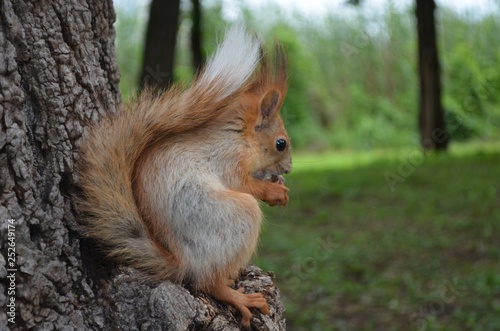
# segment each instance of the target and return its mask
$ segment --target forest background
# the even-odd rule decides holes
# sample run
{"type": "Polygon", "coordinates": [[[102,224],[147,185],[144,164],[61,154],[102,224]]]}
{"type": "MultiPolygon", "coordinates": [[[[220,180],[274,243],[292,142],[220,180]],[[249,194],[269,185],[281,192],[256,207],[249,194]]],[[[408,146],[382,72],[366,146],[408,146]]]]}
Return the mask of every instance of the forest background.
{"type": "MultiPolygon", "coordinates": [[[[256,7],[237,0],[228,15],[227,1],[205,0],[202,4],[202,24],[203,54],[210,54],[229,23],[243,19],[269,43],[276,39],[285,45],[290,69],[289,91],[282,112],[294,145],[294,170],[287,178],[291,200],[285,209],[269,208],[258,255],[254,262],[265,270],[273,270],[287,309],[286,315],[288,330],[500,330],[500,214],[497,209],[500,204],[500,44],[500,3],[492,1],[487,11],[458,12],[453,6],[440,6],[436,12],[438,45],[441,64],[442,100],[451,147],[445,153],[423,152],[420,146],[418,127],[419,98],[417,34],[414,2],[388,1],[376,11],[365,2],[341,12],[328,11],[317,17],[298,11],[285,11],[271,3],[256,7]]],[[[116,1],[117,57],[122,77],[120,85],[124,102],[130,100],[138,89],[148,11],[148,1],[116,1]]],[[[188,82],[195,76],[190,53],[191,1],[181,1],[181,15],[177,41],[174,77],[175,81],[188,82]]],[[[151,67],[153,78],[164,79],[166,74],[151,67]]]]}
{"type": "MultiPolygon", "coordinates": [[[[418,105],[417,44],[413,5],[402,6],[393,1],[388,1],[382,10],[374,11],[362,6],[355,7],[348,15],[329,12],[319,19],[297,12],[285,12],[275,5],[249,7],[243,2],[239,3],[240,14],[250,26],[271,41],[275,38],[284,44],[290,61],[290,87],[283,113],[295,147],[321,150],[327,148],[364,150],[373,148],[402,147],[418,144],[418,105]]],[[[500,134],[500,38],[498,38],[500,5],[491,7],[491,11],[480,15],[458,13],[451,8],[441,7],[437,11],[439,54],[442,68],[443,104],[451,140],[457,142],[469,140],[496,140],[500,134]]],[[[147,2],[121,1],[117,3],[117,57],[122,77],[120,85],[125,101],[136,92],[141,68],[145,30],[148,14],[147,2]]],[[[176,50],[174,80],[187,82],[194,76],[189,46],[189,34],[191,23],[190,2],[183,0],[176,50]]],[[[226,26],[237,18],[228,16],[221,1],[204,1],[202,27],[203,53],[209,54],[226,26]]]]}

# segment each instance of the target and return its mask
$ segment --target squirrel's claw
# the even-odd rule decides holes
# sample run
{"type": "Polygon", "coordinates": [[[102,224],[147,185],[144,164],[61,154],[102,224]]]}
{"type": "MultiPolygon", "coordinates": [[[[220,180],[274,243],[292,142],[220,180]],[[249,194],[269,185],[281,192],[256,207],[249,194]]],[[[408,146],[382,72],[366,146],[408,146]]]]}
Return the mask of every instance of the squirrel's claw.
{"type": "Polygon", "coordinates": [[[241,288],[236,291],[241,292],[244,299],[240,302],[244,307],[238,306],[237,307],[242,314],[242,318],[241,323],[245,328],[250,329],[250,321],[253,315],[251,313],[248,308],[258,308],[262,314],[268,315],[270,311],[268,306],[267,301],[261,293],[243,294],[244,289],[241,288]]]}
{"type": "Polygon", "coordinates": [[[239,310],[242,316],[241,323],[246,329],[250,329],[250,322],[253,315],[250,310],[250,308],[257,308],[264,314],[269,314],[269,308],[266,300],[261,293],[256,293],[244,294],[244,288],[240,288],[235,290],[224,285],[214,287],[210,292],[215,298],[230,304],[239,310]]]}

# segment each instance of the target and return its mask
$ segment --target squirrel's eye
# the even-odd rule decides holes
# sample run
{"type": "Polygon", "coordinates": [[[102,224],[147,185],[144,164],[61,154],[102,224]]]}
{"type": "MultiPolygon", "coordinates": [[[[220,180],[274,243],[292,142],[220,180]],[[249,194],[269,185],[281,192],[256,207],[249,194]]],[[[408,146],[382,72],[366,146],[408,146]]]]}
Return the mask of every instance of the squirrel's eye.
{"type": "Polygon", "coordinates": [[[285,139],[280,139],[276,140],[276,149],[281,152],[285,150],[287,146],[287,143],[285,139]]]}

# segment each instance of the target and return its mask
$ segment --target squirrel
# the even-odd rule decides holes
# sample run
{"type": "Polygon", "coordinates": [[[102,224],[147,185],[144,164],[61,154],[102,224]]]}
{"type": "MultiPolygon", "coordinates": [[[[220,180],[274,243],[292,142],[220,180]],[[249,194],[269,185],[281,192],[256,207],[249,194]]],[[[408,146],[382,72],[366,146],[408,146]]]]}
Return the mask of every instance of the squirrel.
{"type": "Polygon", "coordinates": [[[231,287],[240,270],[249,260],[255,250],[263,216],[258,199],[272,206],[287,204],[288,197],[283,175],[291,171],[291,143],[279,113],[287,88],[287,66],[283,48],[276,42],[269,53],[265,51],[260,40],[243,26],[237,25],[229,29],[225,37],[192,84],[185,89],[175,86],[161,93],[146,88],[133,105],[125,106],[89,129],[82,142],[79,169],[81,192],[79,207],[84,216],[85,235],[99,241],[112,259],[137,269],[155,281],[169,280],[178,283],[190,283],[195,288],[235,307],[241,312],[243,326],[249,328],[252,314],[248,308],[259,308],[262,313],[269,314],[266,298],[260,293],[246,294],[231,287]]]}

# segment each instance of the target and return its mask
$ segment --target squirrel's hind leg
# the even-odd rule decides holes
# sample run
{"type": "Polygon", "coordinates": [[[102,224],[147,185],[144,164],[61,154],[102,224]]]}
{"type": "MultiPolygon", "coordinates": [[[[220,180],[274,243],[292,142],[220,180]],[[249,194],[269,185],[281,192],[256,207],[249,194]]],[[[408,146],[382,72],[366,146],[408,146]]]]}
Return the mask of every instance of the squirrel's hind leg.
{"type": "Polygon", "coordinates": [[[233,306],[239,310],[242,316],[242,324],[245,328],[250,329],[250,321],[253,315],[248,308],[258,308],[264,314],[269,314],[269,310],[266,299],[264,297],[261,293],[244,294],[244,288],[240,288],[236,291],[227,285],[228,281],[226,280],[219,280],[215,285],[211,286],[207,292],[218,300],[225,302],[233,306]]]}

